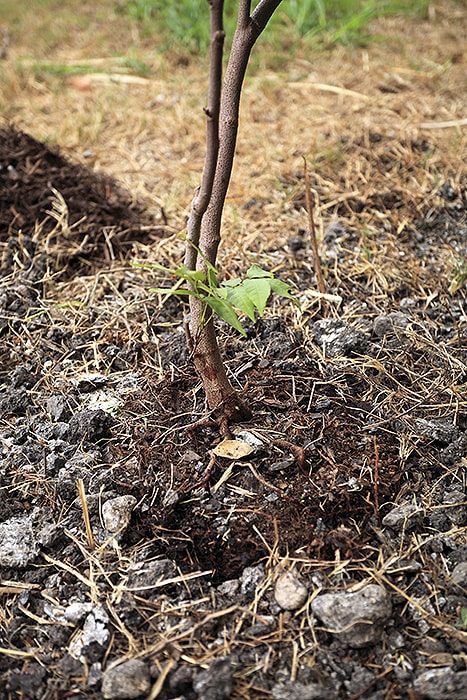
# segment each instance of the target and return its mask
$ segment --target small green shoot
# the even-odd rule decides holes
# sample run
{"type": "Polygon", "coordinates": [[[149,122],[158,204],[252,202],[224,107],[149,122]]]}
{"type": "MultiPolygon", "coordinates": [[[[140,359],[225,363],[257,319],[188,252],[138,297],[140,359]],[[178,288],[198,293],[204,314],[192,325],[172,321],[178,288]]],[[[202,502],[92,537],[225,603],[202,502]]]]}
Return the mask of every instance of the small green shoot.
{"type": "Polygon", "coordinates": [[[298,306],[298,301],[293,295],[291,285],[274,277],[273,273],[264,270],[255,264],[248,269],[245,279],[235,278],[227,279],[219,284],[217,280],[217,271],[210,263],[205,260],[205,271],[190,271],[183,265],[172,269],[156,264],[149,267],[163,271],[178,279],[188,282],[189,288],[151,288],[150,292],[172,295],[180,295],[193,296],[208,307],[219,317],[245,337],[247,333],[240,320],[240,316],[244,315],[255,323],[257,316],[262,317],[268,301],[273,293],[279,297],[287,299],[298,306]]]}

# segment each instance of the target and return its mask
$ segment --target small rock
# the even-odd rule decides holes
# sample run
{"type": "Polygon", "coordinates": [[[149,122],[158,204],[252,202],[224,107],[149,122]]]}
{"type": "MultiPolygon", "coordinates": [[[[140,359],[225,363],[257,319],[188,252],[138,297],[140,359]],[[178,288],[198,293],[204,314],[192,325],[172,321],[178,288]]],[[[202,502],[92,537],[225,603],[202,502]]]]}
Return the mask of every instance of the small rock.
{"type": "Polygon", "coordinates": [[[394,631],[390,633],[388,640],[388,645],[391,650],[394,651],[405,648],[405,639],[402,633],[398,630],[394,630],[394,631]]]}
{"type": "Polygon", "coordinates": [[[200,461],[201,460],[201,456],[197,453],[194,451],[190,449],[188,449],[181,457],[181,461],[188,463],[195,463],[200,461]]]}
{"type": "Polygon", "coordinates": [[[417,505],[406,503],[395,507],[383,517],[382,522],[383,526],[388,527],[396,531],[409,530],[419,522],[423,512],[417,505]]]}
{"type": "Polygon", "coordinates": [[[337,696],[336,691],[317,683],[303,684],[299,682],[285,682],[274,685],[272,689],[272,696],[274,700],[334,700],[337,696]]]}
{"type": "Polygon", "coordinates": [[[305,602],[308,596],[308,590],[306,586],[291,570],[281,575],[276,582],[274,592],[275,600],[282,609],[287,610],[295,610],[301,607],[305,602]]]}
{"type": "Polygon", "coordinates": [[[23,568],[36,559],[42,546],[47,546],[52,542],[57,532],[57,526],[47,521],[43,512],[39,509],[35,509],[32,513],[11,518],[0,524],[0,566],[16,568],[23,568]]]}
{"type": "Polygon", "coordinates": [[[84,662],[86,659],[85,648],[95,644],[103,647],[109,638],[110,634],[108,627],[109,619],[105,610],[101,606],[96,606],[87,616],[82,629],[80,633],[73,638],[69,646],[69,652],[71,656],[84,662]]]}
{"type": "Polygon", "coordinates": [[[112,417],[101,409],[96,410],[81,411],[73,415],[69,424],[69,439],[73,442],[80,442],[81,440],[92,441],[96,441],[108,437],[110,428],[113,422],[112,417]]]}
{"type": "Polygon", "coordinates": [[[353,351],[363,351],[365,345],[367,340],[365,335],[360,331],[341,320],[327,319],[322,319],[313,323],[312,328],[315,341],[320,346],[327,357],[334,357],[346,355],[353,351]]]}
{"type": "Polygon", "coordinates": [[[25,414],[30,403],[29,392],[23,388],[18,389],[11,389],[0,396],[0,416],[15,415],[19,416],[25,414]]]}
{"type": "Polygon", "coordinates": [[[162,559],[153,561],[136,563],[129,572],[127,584],[127,589],[141,597],[149,597],[153,595],[154,587],[162,581],[175,577],[177,573],[176,565],[171,559],[162,559]]]}
{"type": "Polygon", "coordinates": [[[55,421],[65,421],[70,418],[72,409],[76,408],[77,404],[76,400],[69,396],[65,396],[62,394],[55,394],[47,399],[46,407],[49,414],[55,421]]]}
{"type": "Polygon", "coordinates": [[[245,567],[242,573],[241,578],[241,594],[253,596],[259,583],[263,580],[264,576],[264,568],[262,564],[252,567],[245,567]]]}
{"type": "Polygon", "coordinates": [[[237,594],[240,589],[240,581],[237,579],[233,579],[225,581],[217,587],[217,592],[221,595],[231,598],[237,594]]]}
{"type": "Polygon", "coordinates": [[[168,508],[175,505],[179,502],[180,498],[180,494],[178,491],[169,488],[165,494],[162,502],[164,507],[168,508]]]}
{"type": "Polygon", "coordinates": [[[370,584],[355,592],[342,591],[318,595],[311,605],[313,612],[322,622],[329,632],[336,635],[340,640],[354,648],[359,648],[375,643],[380,639],[384,625],[391,615],[391,599],[385,589],[375,584],[370,584]]]}
{"type": "Polygon", "coordinates": [[[454,525],[464,526],[467,519],[467,507],[466,509],[467,496],[462,490],[455,490],[454,491],[450,491],[444,494],[443,500],[443,504],[449,506],[445,511],[448,518],[454,525]]]}
{"type": "Polygon", "coordinates": [[[302,235],[297,235],[289,237],[287,241],[287,245],[292,253],[295,253],[306,248],[306,241],[302,235]]]}
{"type": "Polygon", "coordinates": [[[168,684],[171,691],[177,696],[184,696],[189,694],[192,690],[192,684],[194,672],[194,669],[188,666],[180,666],[173,671],[174,672],[170,675],[168,684]]]}
{"type": "Polygon", "coordinates": [[[375,675],[368,669],[361,666],[357,666],[352,673],[350,680],[344,681],[344,683],[350,695],[364,694],[365,689],[371,686],[375,680],[375,675]]]}
{"type": "Polygon", "coordinates": [[[459,437],[459,428],[446,420],[434,420],[416,419],[415,425],[420,434],[430,438],[431,439],[448,445],[459,437]]]}
{"type": "Polygon", "coordinates": [[[102,683],[102,691],[103,697],[107,700],[130,699],[139,697],[148,693],[151,685],[151,681],[149,671],[145,662],[137,659],[131,659],[116,666],[111,667],[104,672],[102,683]]]}
{"type": "Polygon", "coordinates": [[[41,696],[41,687],[44,681],[47,671],[43,666],[35,662],[28,661],[23,667],[21,671],[12,670],[10,673],[9,684],[9,690],[14,692],[18,691],[18,696],[30,698],[37,698],[41,696]]]}
{"type": "Polygon", "coordinates": [[[415,679],[414,686],[415,691],[423,696],[432,700],[467,700],[467,671],[455,672],[449,667],[432,669],[424,672],[415,679]]]}
{"type": "Polygon", "coordinates": [[[257,637],[266,635],[273,631],[276,626],[276,618],[272,615],[261,616],[260,621],[259,621],[252,625],[246,630],[249,636],[257,637]]]}
{"type": "Polygon", "coordinates": [[[198,695],[199,700],[226,700],[230,697],[232,692],[233,678],[232,664],[228,657],[215,659],[211,664],[208,669],[197,674],[193,682],[193,689],[198,695]]]}
{"type": "Polygon", "coordinates": [[[451,574],[451,585],[456,586],[467,588],[467,561],[465,562],[461,562],[456,565],[451,574]]]}
{"type": "Polygon", "coordinates": [[[91,612],[92,608],[92,603],[88,602],[84,603],[80,602],[74,602],[67,606],[63,612],[63,616],[65,620],[72,623],[77,624],[83,619],[91,612]]]}
{"type": "Polygon", "coordinates": [[[79,392],[84,393],[91,392],[104,386],[108,383],[108,377],[99,373],[87,373],[77,378],[75,381],[76,386],[79,392]]]}
{"type": "Polygon", "coordinates": [[[87,682],[88,687],[91,688],[102,682],[102,665],[99,661],[91,664],[89,668],[89,672],[87,682]]]}
{"type": "Polygon", "coordinates": [[[388,569],[388,573],[396,574],[410,574],[417,573],[424,567],[421,563],[413,559],[399,559],[394,562],[388,569]]]}
{"type": "Polygon", "coordinates": [[[409,318],[399,310],[385,315],[378,316],[373,323],[373,330],[376,336],[381,337],[394,334],[398,330],[406,328],[409,322],[409,318]]]}
{"type": "Polygon", "coordinates": [[[104,503],[102,507],[102,515],[105,528],[109,533],[121,533],[127,528],[130,522],[132,512],[138,500],[133,495],[124,495],[109,500],[104,503]]]}
{"type": "Polygon", "coordinates": [[[437,193],[442,198],[449,202],[455,201],[458,195],[456,191],[449,180],[442,184],[437,193]]]}

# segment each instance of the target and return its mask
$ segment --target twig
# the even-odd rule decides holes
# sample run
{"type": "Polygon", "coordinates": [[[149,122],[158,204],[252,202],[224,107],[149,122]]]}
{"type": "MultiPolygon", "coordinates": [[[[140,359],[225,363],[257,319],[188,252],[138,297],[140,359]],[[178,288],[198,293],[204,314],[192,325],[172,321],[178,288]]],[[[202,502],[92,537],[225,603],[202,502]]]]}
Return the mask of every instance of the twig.
{"type": "Polygon", "coordinates": [[[90,519],[86,495],[84,485],[83,479],[77,479],[77,488],[82,508],[84,521],[88,543],[91,550],[95,550],[95,545],[90,519]]]}
{"type": "Polygon", "coordinates": [[[379,502],[379,448],[376,436],[374,438],[374,452],[375,456],[374,463],[373,486],[374,500],[374,506],[375,514],[379,524],[381,525],[381,518],[379,502]]]}
{"type": "Polygon", "coordinates": [[[318,289],[321,294],[326,294],[326,288],[323,276],[318,246],[313,211],[313,202],[306,157],[303,157],[304,163],[305,193],[306,203],[306,207],[308,215],[311,244],[313,253],[313,265],[318,285],[318,289]]]}

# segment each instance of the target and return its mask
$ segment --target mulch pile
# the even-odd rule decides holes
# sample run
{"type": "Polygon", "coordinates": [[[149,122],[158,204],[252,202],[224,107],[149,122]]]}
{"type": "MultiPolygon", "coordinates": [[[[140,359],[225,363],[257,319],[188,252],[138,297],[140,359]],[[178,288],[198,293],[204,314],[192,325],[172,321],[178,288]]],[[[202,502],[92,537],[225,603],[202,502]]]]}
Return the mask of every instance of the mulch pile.
{"type": "Polygon", "coordinates": [[[26,266],[38,252],[47,252],[48,266],[55,271],[68,267],[77,268],[82,261],[100,257],[106,259],[123,257],[135,241],[159,237],[162,232],[148,212],[113,178],[91,170],[83,164],[71,162],[62,155],[58,147],[51,147],[12,126],[0,128],[0,249],[2,253],[0,267],[3,274],[8,274],[19,261],[26,266]]]}

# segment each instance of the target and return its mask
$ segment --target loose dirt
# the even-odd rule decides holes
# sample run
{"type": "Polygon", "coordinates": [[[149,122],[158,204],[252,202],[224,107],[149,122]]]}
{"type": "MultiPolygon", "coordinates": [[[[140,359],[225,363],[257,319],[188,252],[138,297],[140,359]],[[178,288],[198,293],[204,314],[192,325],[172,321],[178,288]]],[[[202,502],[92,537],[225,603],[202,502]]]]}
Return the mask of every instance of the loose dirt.
{"type": "Polygon", "coordinates": [[[18,107],[18,123],[0,130],[0,248],[3,264],[0,285],[0,697],[45,699],[130,697],[195,700],[328,698],[386,700],[466,697],[467,604],[465,342],[466,189],[459,94],[463,71],[457,52],[461,34],[457,3],[420,28],[397,20],[380,23],[390,40],[361,51],[338,49],[313,63],[305,56],[290,68],[290,81],[257,75],[247,84],[243,111],[256,129],[245,129],[226,213],[222,273],[234,276],[254,261],[294,284],[301,309],[273,300],[264,319],[248,325],[245,340],[219,322],[220,343],[233,384],[249,399],[254,419],[235,428],[256,447],[248,457],[234,461],[212,455],[221,438],[214,426],[189,427],[209,414],[183,338],[184,304],[177,298],[148,291],[173,282],[151,264],[175,265],[181,259],[186,208],[202,162],[202,119],[186,118],[199,98],[200,69],[190,65],[155,97],[142,87],[130,97],[120,86],[82,94],[64,83],[61,92],[26,80],[20,92],[10,65],[9,108],[18,107]],[[307,153],[327,296],[317,295],[304,204],[302,153],[307,153]],[[90,115],[103,129],[92,133],[90,115]]]}

